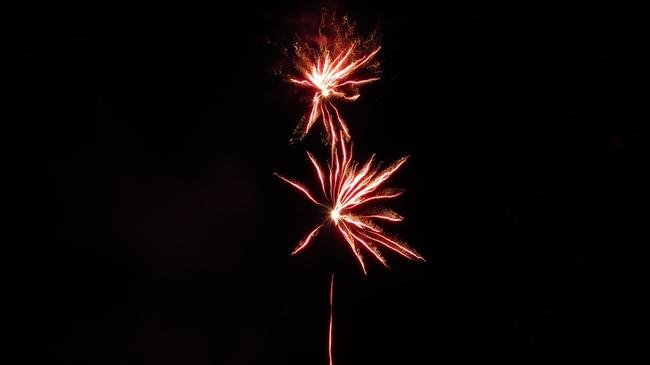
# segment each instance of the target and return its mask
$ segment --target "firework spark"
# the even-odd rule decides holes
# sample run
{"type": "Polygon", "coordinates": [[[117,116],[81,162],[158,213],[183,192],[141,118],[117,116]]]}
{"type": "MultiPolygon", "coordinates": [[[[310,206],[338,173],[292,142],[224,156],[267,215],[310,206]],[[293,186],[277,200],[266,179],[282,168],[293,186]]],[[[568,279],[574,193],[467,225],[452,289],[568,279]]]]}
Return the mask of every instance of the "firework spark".
{"type": "Polygon", "coordinates": [[[327,135],[331,141],[338,137],[337,131],[341,130],[346,139],[350,139],[349,129],[334,103],[335,99],[354,101],[360,97],[359,87],[380,79],[376,77],[354,78],[354,74],[365,68],[376,69],[377,64],[370,62],[375,58],[381,47],[377,46],[374,33],[366,39],[354,37],[354,27],[344,17],[342,25],[336,24],[334,20],[327,24],[323,22],[320,29],[318,38],[320,45],[315,49],[305,44],[298,42],[294,45],[296,55],[295,60],[295,66],[301,76],[288,79],[293,83],[313,90],[314,94],[311,100],[311,110],[303,119],[296,129],[294,133],[298,139],[302,139],[317,121],[321,119],[327,135]],[[326,24],[333,28],[328,36],[324,35],[326,24]]]}
{"type": "MultiPolygon", "coordinates": [[[[278,177],[300,191],[311,201],[327,210],[330,221],[350,246],[364,273],[367,274],[364,260],[360,247],[366,248],[383,266],[388,267],[386,260],[380,252],[379,247],[384,247],[412,260],[424,260],[422,256],[406,244],[389,236],[376,224],[375,220],[398,222],[404,218],[388,209],[370,211],[365,208],[369,202],[394,198],[402,194],[402,190],[381,188],[382,184],[396,172],[408,158],[404,157],[383,169],[374,164],[374,154],[363,166],[352,161],[352,148],[348,146],[342,131],[337,143],[331,143],[331,156],[327,176],[317,160],[308,152],[308,157],[316,171],[324,199],[319,200],[302,184],[277,174],[278,177]]],[[[325,223],[322,223],[310,232],[297,246],[291,254],[296,254],[307,247],[325,223]]]]}

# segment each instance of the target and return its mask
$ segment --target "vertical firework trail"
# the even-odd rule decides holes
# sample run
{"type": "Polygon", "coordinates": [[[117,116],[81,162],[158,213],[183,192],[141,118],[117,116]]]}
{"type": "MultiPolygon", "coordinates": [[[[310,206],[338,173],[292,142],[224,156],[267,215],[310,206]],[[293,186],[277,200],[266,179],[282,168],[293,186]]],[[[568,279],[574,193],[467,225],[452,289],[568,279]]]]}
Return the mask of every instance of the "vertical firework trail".
{"type": "Polygon", "coordinates": [[[329,327],[328,336],[328,353],[329,365],[333,365],[332,346],[333,348],[333,304],[334,282],[334,274],[331,275],[330,290],[330,298],[329,302],[330,308],[329,327]]]}
{"type": "MultiPolygon", "coordinates": [[[[311,153],[307,155],[317,175],[322,194],[318,198],[303,184],[278,174],[277,176],[304,194],[306,198],[326,211],[328,219],[309,232],[298,244],[291,254],[297,254],[307,247],[325,225],[333,227],[350,247],[364,274],[368,274],[362,251],[367,251],[381,264],[388,268],[387,261],[378,248],[382,247],[411,260],[425,260],[417,251],[398,239],[385,233],[375,221],[396,222],[402,221],[402,217],[394,211],[376,206],[377,201],[395,198],[402,194],[402,190],[381,187],[406,161],[408,157],[403,157],[387,167],[381,169],[374,159],[374,155],[362,165],[354,161],[350,130],[335,104],[336,100],[355,101],[360,97],[359,87],[377,80],[379,63],[374,58],[380,50],[376,31],[366,38],[357,37],[353,26],[345,16],[340,21],[324,12],[320,24],[317,37],[311,37],[311,42],[298,40],[294,45],[294,65],[299,75],[288,78],[289,82],[307,88],[314,93],[310,96],[311,109],[302,119],[294,131],[294,140],[300,140],[305,137],[315,123],[320,119],[323,125],[326,143],[330,145],[330,158],[326,171],[311,153]]],[[[330,310],[328,336],[328,353],[329,365],[333,365],[333,322],[334,274],[331,275],[329,301],[330,310]]]]}

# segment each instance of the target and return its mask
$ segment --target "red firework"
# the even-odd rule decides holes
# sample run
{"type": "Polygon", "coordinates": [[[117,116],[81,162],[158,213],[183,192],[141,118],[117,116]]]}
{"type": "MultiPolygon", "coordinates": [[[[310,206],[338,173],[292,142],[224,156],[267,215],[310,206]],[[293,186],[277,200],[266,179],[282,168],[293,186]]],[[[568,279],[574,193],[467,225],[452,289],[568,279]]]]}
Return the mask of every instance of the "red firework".
{"type": "Polygon", "coordinates": [[[294,133],[298,139],[302,139],[309,131],[317,120],[321,119],[329,140],[334,140],[338,135],[337,131],[341,130],[346,139],[350,139],[349,129],[334,103],[335,99],[353,101],[359,98],[359,86],[378,80],[379,77],[353,78],[354,74],[365,68],[372,72],[377,69],[377,64],[371,62],[379,51],[381,47],[374,45],[375,41],[374,34],[364,40],[354,37],[354,26],[347,23],[347,18],[343,18],[342,24],[338,24],[333,20],[329,24],[322,23],[319,30],[318,47],[314,48],[305,43],[297,42],[294,46],[296,55],[295,62],[300,76],[288,79],[293,83],[312,89],[314,94],[311,100],[311,110],[303,119],[296,129],[294,133]],[[331,35],[324,35],[325,31],[330,30],[331,35]]]}
{"type": "MultiPolygon", "coordinates": [[[[379,220],[395,222],[403,221],[402,217],[391,210],[385,209],[370,211],[366,209],[368,202],[394,198],[402,194],[402,190],[382,188],[382,184],[396,172],[408,158],[404,157],[383,169],[374,164],[374,154],[363,166],[352,161],[352,148],[348,147],[341,131],[340,139],[334,138],[331,147],[331,158],[326,176],[317,160],[308,151],[307,155],[317,174],[322,189],[323,199],[318,199],[304,186],[300,183],[277,174],[280,178],[302,192],[309,200],[327,210],[331,222],[351,248],[365,274],[367,273],[361,247],[370,252],[379,262],[388,267],[386,260],[380,252],[379,247],[384,247],[412,260],[425,260],[418,252],[404,243],[388,235],[374,221],[379,220]]],[[[324,222],[311,231],[297,246],[291,254],[296,254],[306,248],[326,222],[324,222]]]]}
{"type": "MultiPolygon", "coordinates": [[[[369,210],[370,202],[395,198],[403,191],[381,187],[405,162],[407,157],[401,158],[384,169],[374,162],[374,155],[363,165],[352,161],[352,148],[348,144],[351,139],[349,129],[335,104],[336,100],[353,101],[360,97],[359,87],[377,80],[378,65],[374,60],[381,47],[377,46],[376,32],[364,39],[355,36],[354,27],[345,16],[339,23],[333,15],[330,19],[323,13],[318,37],[310,39],[315,42],[298,42],[294,44],[295,66],[300,76],[289,78],[290,82],[313,90],[310,112],[305,115],[294,131],[295,138],[302,139],[320,118],[332,152],[326,174],[317,160],[307,151],[308,157],[316,171],[322,192],[322,197],[317,198],[301,183],[276,174],[281,179],[300,191],[311,201],[327,211],[329,218],[307,234],[291,254],[296,254],[306,248],[326,223],[331,222],[351,248],[363,271],[367,274],[361,247],[370,252],[379,262],[388,267],[387,262],[380,251],[380,247],[391,250],[411,260],[425,260],[418,252],[404,243],[386,234],[376,221],[400,222],[403,218],[392,210],[384,209],[369,210]],[[354,76],[364,70],[365,77],[354,76]]],[[[334,278],[332,274],[330,285],[330,309],[328,339],[328,352],[329,364],[333,365],[333,310],[334,278]]]]}

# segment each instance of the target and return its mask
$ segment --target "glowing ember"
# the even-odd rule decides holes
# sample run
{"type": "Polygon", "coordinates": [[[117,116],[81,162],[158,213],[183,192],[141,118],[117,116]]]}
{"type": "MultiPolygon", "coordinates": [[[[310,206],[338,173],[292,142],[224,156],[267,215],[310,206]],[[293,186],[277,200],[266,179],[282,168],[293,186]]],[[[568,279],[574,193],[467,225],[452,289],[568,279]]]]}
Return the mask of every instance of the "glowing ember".
{"type": "Polygon", "coordinates": [[[294,45],[296,55],[295,60],[300,77],[288,79],[293,83],[312,89],[315,93],[311,99],[311,111],[303,119],[296,129],[294,133],[298,139],[302,139],[309,131],[318,119],[322,120],[328,139],[332,141],[338,137],[338,130],[342,130],[346,139],[350,138],[349,130],[334,103],[333,99],[341,99],[347,101],[354,101],[360,97],[358,88],[362,85],[378,80],[379,77],[353,78],[354,73],[362,69],[375,69],[376,64],[370,63],[382,47],[375,45],[375,34],[363,40],[353,36],[354,27],[347,22],[347,18],[343,18],[343,24],[336,24],[334,20],[330,23],[322,23],[319,32],[319,44],[317,48],[310,47],[307,43],[298,43],[294,45]],[[329,35],[325,35],[327,28],[332,28],[329,35]]]}
{"type": "MultiPolygon", "coordinates": [[[[362,165],[352,162],[352,149],[347,147],[341,131],[339,142],[331,144],[331,159],[326,176],[317,160],[308,152],[308,156],[316,171],[321,187],[324,199],[318,200],[301,184],[277,174],[277,176],[302,192],[312,202],[326,209],[336,228],[349,245],[360,264],[363,271],[367,274],[360,246],[370,251],[377,260],[387,267],[387,262],[378,249],[381,245],[409,259],[424,261],[423,257],[406,244],[388,236],[384,232],[374,221],[379,220],[394,222],[402,221],[402,217],[390,210],[384,209],[372,212],[364,211],[364,207],[371,201],[394,198],[401,195],[402,191],[393,189],[381,188],[381,185],[403,165],[407,158],[403,157],[386,168],[380,169],[374,165],[374,156],[362,165]]],[[[298,245],[291,254],[296,254],[305,248],[317,234],[323,223],[310,232],[298,245]]]]}

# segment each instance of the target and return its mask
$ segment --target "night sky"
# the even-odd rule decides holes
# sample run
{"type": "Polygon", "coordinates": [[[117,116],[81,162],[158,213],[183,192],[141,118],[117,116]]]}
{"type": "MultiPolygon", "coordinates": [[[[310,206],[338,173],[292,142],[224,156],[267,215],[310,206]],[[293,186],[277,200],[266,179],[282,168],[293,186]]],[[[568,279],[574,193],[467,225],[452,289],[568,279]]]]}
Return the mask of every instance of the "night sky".
{"type": "Polygon", "coordinates": [[[555,363],[561,359],[581,363],[600,359],[621,364],[648,363],[648,274],[649,170],[648,56],[642,56],[650,38],[650,7],[642,2],[598,4],[503,7],[487,2],[434,1],[425,6],[419,1],[338,3],[335,7],[355,20],[361,33],[381,27],[381,80],[363,88],[360,100],[343,106],[359,160],[374,154],[387,163],[409,154],[409,162],[388,182],[408,192],[387,204],[406,219],[387,228],[423,253],[427,263],[412,262],[387,253],[390,269],[371,261],[365,278],[348,247],[330,227],[301,255],[290,257],[291,249],[326,214],[272,175],[274,171],[317,186],[305,150],[327,159],[319,124],[302,143],[288,144],[295,125],[308,109],[304,92],[273,72],[288,62],[279,49],[299,30],[315,26],[323,3],[211,2],[207,4],[111,3],[102,5],[29,5],[3,12],[2,61],[2,118],[8,158],[4,232],[5,296],[10,305],[9,317],[20,324],[8,334],[21,363],[110,364],[326,364],[329,276],[335,272],[335,364],[555,363]]]}

